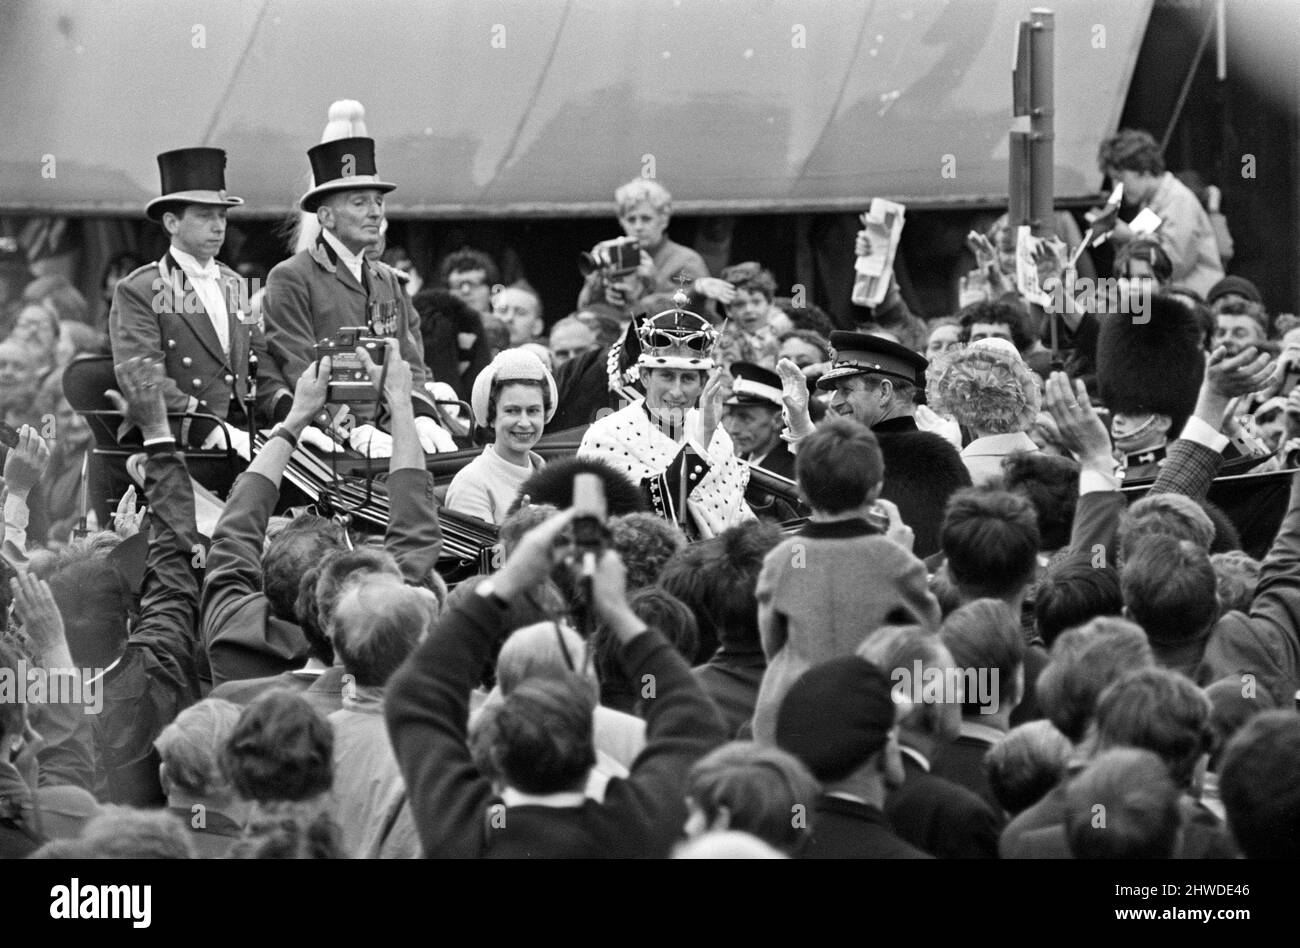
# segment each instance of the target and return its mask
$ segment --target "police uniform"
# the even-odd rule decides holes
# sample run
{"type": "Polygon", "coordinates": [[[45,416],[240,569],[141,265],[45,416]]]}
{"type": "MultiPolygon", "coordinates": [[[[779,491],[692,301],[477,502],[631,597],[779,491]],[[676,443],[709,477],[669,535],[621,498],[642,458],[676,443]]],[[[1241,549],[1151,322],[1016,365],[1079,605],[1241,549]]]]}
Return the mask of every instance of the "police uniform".
{"type": "MultiPolygon", "coordinates": [[[[172,249],[158,261],[139,268],[117,283],[109,316],[109,329],[114,361],[119,364],[135,356],[162,361],[167,376],[162,388],[168,412],[206,412],[242,428],[249,412],[248,375],[250,348],[259,355],[258,379],[265,378],[265,345],[260,329],[250,322],[247,290],[241,277],[228,266],[214,261],[217,287],[225,304],[223,332],[172,249]]],[[[214,148],[191,148],[158,155],[163,195],[149,202],[145,212],[153,221],[188,204],[230,207],[242,204],[242,199],[226,194],[224,178],[225,152],[214,148]]],[[[258,388],[258,407],[268,410],[271,393],[258,388]]],[[[182,442],[193,441],[187,430],[181,433],[182,442]]]]}
{"type": "MultiPolygon", "coordinates": [[[[322,234],[314,244],[277,265],[269,274],[263,308],[277,411],[283,414],[291,403],[293,389],[303,370],[315,359],[314,345],[346,327],[364,327],[369,335],[397,338],[401,357],[409,364],[413,378],[413,402],[417,416],[438,418],[424,385],[431,380],[423,361],[420,321],[395,269],[362,255],[360,281],[322,234]]],[[[368,138],[347,138],[320,144],[308,152],[317,184],[300,201],[303,211],[313,212],[328,194],[349,190],[392,191],[396,186],[380,180],[375,172],[374,141],[368,138]]]]}
{"type": "MultiPolygon", "coordinates": [[[[871,427],[880,446],[885,469],[881,497],[897,504],[902,521],[914,531],[914,554],[922,559],[939,551],[941,530],[946,505],[953,492],[972,484],[969,472],[955,447],[939,435],[920,430],[911,414],[886,419],[871,427]]],[[[879,375],[912,383],[923,402],[928,362],[923,356],[895,342],[869,334],[837,331],[829,337],[834,351],[831,369],[816,382],[821,390],[832,390],[837,379],[858,375],[879,375]]]]}

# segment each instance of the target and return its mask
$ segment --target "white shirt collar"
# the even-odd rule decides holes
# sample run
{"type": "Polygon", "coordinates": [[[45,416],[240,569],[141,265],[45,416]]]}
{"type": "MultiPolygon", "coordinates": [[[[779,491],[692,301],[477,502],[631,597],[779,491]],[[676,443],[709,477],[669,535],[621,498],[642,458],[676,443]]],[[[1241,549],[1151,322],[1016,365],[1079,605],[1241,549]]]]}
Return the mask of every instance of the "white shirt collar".
{"type": "Polygon", "coordinates": [[[982,741],[991,745],[995,745],[1001,742],[1006,736],[1004,732],[996,728],[977,722],[963,719],[960,726],[960,735],[982,741]]]}
{"type": "Polygon", "coordinates": [[[195,257],[173,245],[170,249],[171,255],[186,273],[191,276],[206,279],[217,279],[220,271],[215,258],[210,259],[206,265],[200,264],[195,257]]]}
{"type": "Polygon", "coordinates": [[[360,254],[355,254],[351,251],[328,229],[322,229],[322,235],[326,242],[332,247],[339,257],[359,283],[361,282],[361,270],[364,258],[364,251],[360,254]]]}
{"type": "Polygon", "coordinates": [[[931,768],[928,758],[913,748],[909,746],[899,743],[899,749],[902,754],[911,758],[926,772],[929,773],[931,768]]]}
{"type": "Polygon", "coordinates": [[[1009,433],[989,435],[975,439],[960,452],[963,457],[989,456],[1000,456],[1019,451],[1039,451],[1039,448],[1025,432],[1011,432],[1009,433]]]}
{"type": "Polygon", "coordinates": [[[585,794],[580,791],[555,793],[540,795],[529,794],[507,786],[500,796],[507,807],[514,806],[530,805],[557,808],[570,808],[582,806],[587,798],[585,794]]]}

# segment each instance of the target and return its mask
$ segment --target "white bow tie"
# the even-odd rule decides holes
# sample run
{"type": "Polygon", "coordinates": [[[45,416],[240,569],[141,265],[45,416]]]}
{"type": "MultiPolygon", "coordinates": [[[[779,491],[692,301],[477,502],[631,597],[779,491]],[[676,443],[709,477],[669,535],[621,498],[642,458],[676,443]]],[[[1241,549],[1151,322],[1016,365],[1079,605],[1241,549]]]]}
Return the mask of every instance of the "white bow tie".
{"type": "Polygon", "coordinates": [[[219,267],[213,259],[208,265],[201,267],[195,267],[189,271],[191,276],[194,277],[215,280],[219,279],[220,273],[219,267]]]}

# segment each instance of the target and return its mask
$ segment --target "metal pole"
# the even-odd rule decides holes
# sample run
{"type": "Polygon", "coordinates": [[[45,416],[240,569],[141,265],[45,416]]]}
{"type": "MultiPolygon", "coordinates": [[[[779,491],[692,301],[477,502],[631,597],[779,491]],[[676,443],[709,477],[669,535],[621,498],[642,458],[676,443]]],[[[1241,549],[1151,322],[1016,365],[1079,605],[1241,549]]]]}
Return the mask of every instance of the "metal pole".
{"type": "Polygon", "coordinates": [[[1030,13],[1029,31],[1030,49],[1030,196],[1029,221],[1035,236],[1051,236],[1055,234],[1053,199],[1054,195],[1054,13],[1050,10],[1035,7],[1030,13]]]}

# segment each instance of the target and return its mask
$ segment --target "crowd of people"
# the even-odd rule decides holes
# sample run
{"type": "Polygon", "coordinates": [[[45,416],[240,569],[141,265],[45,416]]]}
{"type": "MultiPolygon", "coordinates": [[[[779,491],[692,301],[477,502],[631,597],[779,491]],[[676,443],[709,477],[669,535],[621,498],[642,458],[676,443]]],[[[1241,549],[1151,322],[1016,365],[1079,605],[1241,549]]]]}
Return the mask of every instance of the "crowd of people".
{"type": "Polygon", "coordinates": [[[76,529],[89,429],[63,397],[60,367],[98,341],[66,285],[32,283],[0,353],[0,400],[17,436],[6,457],[0,600],[10,619],[0,659],[0,853],[7,857],[304,858],[529,857],[829,858],[1292,858],[1300,856],[1300,478],[1260,560],[1207,492],[1220,471],[1293,470],[1300,435],[1300,334],[1243,278],[1223,275],[1207,215],[1163,167],[1151,136],[1126,130],[1101,145],[1099,169],[1166,222],[1149,237],[1116,225],[1118,304],[1094,283],[1059,313],[1018,287],[1013,254],[981,262],[982,296],[927,324],[894,286],[850,327],[781,296],[771,271],[751,260],[712,273],[699,253],[668,238],[672,198],[659,182],[633,180],[615,194],[624,239],[595,246],[573,310],[547,327],[536,291],[500,284],[498,263],[473,248],[451,254],[427,284],[392,248],[382,261],[385,193],[369,138],[348,133],[310,149],[314,183],[300,204],[316,225],[248,307],[221,288],[238,275],[217,260],[231,197],[217,148],[160,155],[163,191],[146,209],[172,239],[167,257],[119,277],[108,314],[114,407],[140,482],[120,502],[110,530],[76,529]],[[385,458],[390,517],[383,537],[355,536],[336,520],[285,507],[289,461],[302,446],[385,458]],[[227,495],[210,537],[201,535],[186,450],[235,437],[252,417],[270,429],[227,495]],[[439,572],[443,508],[496,525],[500,543],[491,570],[450,588],[439,572]],[[427,470],[428,455],[464,448],[473,429],[483,446],[444,488],[427,470]],[[535,448],[546,431],[586,426],[575,458],[545,460],[535,448]],[[156,279],[172,280],[201,304],[187,313],[148,297],[156,279]],[[314,343],[347,327],[363,327],[372,343],[323,355],[314,343]],[[332,392],[346,363],[355,419],[342,426],[332,392]],[[223,424],[197,434],[176,426],[175,413],[204,410],[223,424]],[[597,477],[603,502],[578,501],[577,475],[597,477]]]}

